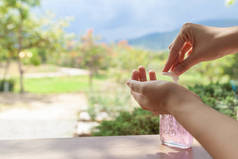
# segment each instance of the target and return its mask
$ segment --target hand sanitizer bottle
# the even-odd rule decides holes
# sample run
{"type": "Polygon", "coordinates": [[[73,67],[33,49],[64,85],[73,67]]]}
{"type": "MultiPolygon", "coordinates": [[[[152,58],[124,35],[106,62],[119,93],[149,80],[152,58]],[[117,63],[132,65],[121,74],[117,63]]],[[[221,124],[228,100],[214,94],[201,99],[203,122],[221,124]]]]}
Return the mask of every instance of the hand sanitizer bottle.
{"type": "MultiPolygon", "coordinates": [[[[193,138],[191,134],[179,123],[176,120],[172,115],[166,114],[164,115],[160,115],[160,139],[162,143],[162,144],[173,147],[185,149],[189,148],[192,146],[193,138]]],[[[177,82],[178,78],[173,72],[164,72],[163,75],[167,75],[172,77],[175,82],[177,82]]]]}

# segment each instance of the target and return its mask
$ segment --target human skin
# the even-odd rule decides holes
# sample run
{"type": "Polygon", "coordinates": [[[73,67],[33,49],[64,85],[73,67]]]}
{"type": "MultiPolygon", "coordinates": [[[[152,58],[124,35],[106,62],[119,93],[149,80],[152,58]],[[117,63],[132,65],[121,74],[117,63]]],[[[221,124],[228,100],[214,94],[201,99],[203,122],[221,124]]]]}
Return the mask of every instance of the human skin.
{"type": "Polygon", "coordinates": [[[203,103],[197,95],[183,87],[173,82],[162,81],[160,80],[156,80],[156,76],[154,71],[149,72],[150,81],[147,81],[145,69],[144,67],[140,67],[138,70],[134,70],[132,74],[132,79],[127,82],[127,84],[131,90],[131,93],[140,106],[144,109],[155,113],[156,114],[170,114],[174,116],[178,122],[184,126],[201,144],[214,159],[237,159],[238,153],[238,121],[235,120],[220,113],[208,106],[203,103]]]}
{"type": "Polygon", "coordinates": [[[238,26],[224,28],[204,26],[197,24],[187,23],[183,25],[183,26],[180,32],[174,41],[169,45],[170,54],[167,62],[163,70],[165,72],[172,71],[178,75],[180,75],[186,71],[193,66],[203,61],[208,61],[217,59],[229,54],[232,54],[238,52],[238,26]]]}

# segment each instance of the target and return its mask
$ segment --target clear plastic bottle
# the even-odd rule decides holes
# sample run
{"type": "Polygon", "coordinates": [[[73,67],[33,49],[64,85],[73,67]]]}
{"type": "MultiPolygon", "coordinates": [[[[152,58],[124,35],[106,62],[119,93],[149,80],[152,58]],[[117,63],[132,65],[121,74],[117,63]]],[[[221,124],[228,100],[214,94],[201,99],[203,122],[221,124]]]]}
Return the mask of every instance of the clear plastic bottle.
{"type": "MultiPolygon", "coordinates": [[[[160,115],[160,139],[162,143],[168,146],[175,147],[179,148],[186,149],[191,147],[193,142],[193,138],[191,134],[179,123],[176,120],[172,115],[167,115],[160,115]]],[[[178,78],[174,73],[170,72],[165,72],[167,73],[163,73],[163,75],[171,76],[176,84],[178,80],[178,78]]]]}

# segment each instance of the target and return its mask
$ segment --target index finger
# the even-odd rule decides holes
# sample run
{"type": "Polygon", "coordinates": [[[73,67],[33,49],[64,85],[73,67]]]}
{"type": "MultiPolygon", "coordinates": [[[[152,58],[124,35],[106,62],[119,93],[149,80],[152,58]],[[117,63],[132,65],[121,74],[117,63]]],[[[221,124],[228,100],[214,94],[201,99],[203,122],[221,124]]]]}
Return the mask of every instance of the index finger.
{"type": "Polygon", "coordinates": [[[181,36],[182,36],[181,33],[176,37],[176,38],[174,42],[173,43],[172,42],[171,49],[168,60],[163,70],[163,72],[168,72],[174,64],[175,64],[179,57],[179,52],[183,46],[185,42],[181,36]]]}

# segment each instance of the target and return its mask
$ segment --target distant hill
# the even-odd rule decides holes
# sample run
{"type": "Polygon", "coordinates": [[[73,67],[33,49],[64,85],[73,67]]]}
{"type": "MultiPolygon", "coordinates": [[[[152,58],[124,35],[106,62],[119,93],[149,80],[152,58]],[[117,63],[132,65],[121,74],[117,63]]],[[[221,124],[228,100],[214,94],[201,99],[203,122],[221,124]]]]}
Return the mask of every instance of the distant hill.
{"type": "MultiPolygon", "coordinates": [[[[153,50],[163,50],[167,49],[169,44],[171,43],[178,33],[180,29],[176,29],[176,30],[169,32],[157,32],[145,35],[137,38],[131,39],[128,40],[128,43],[133,46],[137,47],[142,48],[153,50]]],[[[225,27],[234,26],[238,26],[238,19],[226,19],[222,20],[209,20],[198,22],[198,24],[201,24],[210,26],[225,27]]]]}

